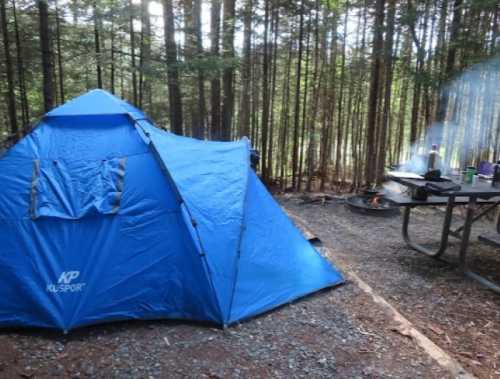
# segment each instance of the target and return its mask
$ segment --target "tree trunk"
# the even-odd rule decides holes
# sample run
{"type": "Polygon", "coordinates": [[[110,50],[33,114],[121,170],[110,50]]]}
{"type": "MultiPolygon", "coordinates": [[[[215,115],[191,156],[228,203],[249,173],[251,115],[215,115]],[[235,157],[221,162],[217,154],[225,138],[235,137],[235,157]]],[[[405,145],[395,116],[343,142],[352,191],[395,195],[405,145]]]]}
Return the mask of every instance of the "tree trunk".
{"type": "Polygon", "coordinates": [[[14,88],[14,74],[10,51],[10,41],[6,13],[5,0],[0,0],[0,23],[2,27],[2,33],[4,48],[7,83],[7,88],[8,94],[7,98],[8,102],[8,110],[10,125],[10,131],[12,136],[16,139],[20,137],[19,128],[18,129],[16,106],[14,88]]]}
{"type": "Polygon", "coordinates": [[[339,183],[341,167],[343,134],[343,130],[344,128],[342,123],[343,109],[343,98],[345,79],[346,43],[347,33],[347,29],[349,6],[348,0],[345,5],[344,27],[342,40],[341,61],[340,83],[340,87],[338,93],[338,100],[337,113],[338,117],[337,124],[337,136],[336,155],[335,162],[334,181],[339,183]]]}
{"type": "Polygon", "coordinates": [[[268,40],[270,4],[269,5],[269,0],[265,0],[264,5],[265,9],[264,24],[263,57],[262,74],[262,126],[261,131],[262,135],[261,162],[261,170],[263,182],[267,184],[269,179],[268,174],[268,165],[267,158],[268,148],[267,144],[268,140],[269,105],[269,51],[268,40]]]}
{"type": "Polygon", "coordinates": [[[307,151],[307,178],[306,191],[310,192],[312,190],[315,165],[316,151],[316,132],[315,128],[316,120],[316,115],[318,108],[318,101],[322,78],[324,73],[323,64],[319,76],[319,82],[318,77],[320,54],[319,44],[320,40],[319,29],[319,15],[320,7],[319,9],[320,0],[316,0],[315,9],[314,36],[315,43],[314,48],[314,64],[312,80],[313,89],[312,90],[312,104],[310,108],[308,119],[309,129],[309,145],[307,151]]]}
{"type": "Polygon", "coordinates": [[[384,48],[385,74],[385,84],[384,101],[382,121],[380,132],[380,136],[376,177],[377,184],[381,183],[383,179],[385,167],[387,146],[387,131],[389,127],[391,107],[392,81],[393,74],[392,69],[393,40],[395,15],[396,9],[396,4],[395,0],[389,0],[388,3],[386,40],[384,48]]]}
{"type": "Polygon", "coordinates": [[[101,61],[100,40],[100,30],[99,32],[100,17],[97,3],[98,2],[94,1],[93,6],[94,30],[94,39],[95,51],[96,67],[97,83],[97,87],[101,89],[103,88],[102,73],[101,61]]]}
{"type": "Polygon", "coordinates": [[[151,100],[151,87],[150,74],[151,52],[151,22],[149,12],[149,6],[150,0],[141,0],[141,33],[140,58],[139,81],[139,107],[144,109],[148,112],[150,112],[152,107],[151,100]]]}
{"type": "Polygon", "coordinates": [[[304,29],[303,31],[304,5],[303,0],[301,0],[300,6],[299,23],[298,55],[297,60],[296,78],[295,97],[294,122],[293,137],[292,166],[292,186],[295,191],[297,188],[297,175],[299,154],[299,132],[300,110],[301,82],[302,61],[303,45],[303,39],[304,29]]]}
{"type": "MultiPolygon", "coordinates": [[[[333,125],[332,121],[335,105],[335,97],[336,93],[334,89],[334,84],[336,77],[336,72],[337,48],[336,44],[337,26],[337,15],[334,14],[332,20],[330,57],[328,78],[324,85],[323,96],[322,95],[323,102],[322,106],[323,110],[320,153],[320,190],[323,191],[325,187],[328,177],[328,164],[330,159],[331,147],[331,138],[333,133],[332,126],[333,125]]],[[[327,47],[325,42],[325,51],[327,47]]]]}
{"type": "MultiPolygon", "coordinates": [[[[211,80],[210,96],[211,110],[211,118],[210,131],[211,139],[217,140],[221,139],[221,92],[220,73],[218,69],[216,69],[211,80]]],[[[212,0],[211,11],[211,26],[210,30],[211,48],[211,52],[212,58],[219,59],[220,22],[221,4],[221,0],[212,0]]]]}
{"type": "MultiPolygon", "coordinates": [[[[23,58],[23,50],[22,48],[19,30],[19,26],[17,17],[16,4],[15,0],[12,0],[12,9],[14,24],[16,46],[17,68],[18,77],[19,85],[19,91],[21,99],[22,121],[22,129],[27,128],[30,121],[30,116],[29,105],[27,95],[24,61],[23,58]]],[[[19,135],[22,134],[22,130],[19,130],[19,135]]]]}
{"type": "Polygon", "coordinates": [[[268,162],[268,174],[269,178],[273,178],[273,165],[274,131],[274,116],[275,112],[274,107],[275,107],[276,87],[277,68],[278,64],[277,59],[278,44],[279,24],[279,8],[275,7],[273,10],[272,25],[274,25],[272,31],[274,34],[273,46],[272,69],[271,87],[270,122],[269,139],[268,162]]]}
{"type": "Polygon", "coordinates": [[[261,68],[260,61],[260,54],[253,54],[252,59],[253,59],[252,68],[252,77],[251,81],[252,85],[251,115],[251,130],[250,134],[252,143],[254,147],[259,147],[259,123],[260,101],[260,90],[261,78],[259,69],[261,68]]]}
{"type": "Polygon", "coordinates": [[[115,22],[114,15],[111,15],[110,30],[110,41],[111,45],[110,56],[111,61],[110,64],[110,90],[112,94],[115,94],[115,70],[116,72],[115,63],[115,31],[114,26],[115,28],[115,22]]]}
{"type": "Polygon", "coordinates": [[[368,109],[367,130],[366,145],[367,143],[366,154],[365,179],[367,185],[371,185],[375,178],[376,147],[375,144],[376,138],[377,108],[379,89],[381,58],[383,43],[383,30],[384,14],[385,0],[376,0],[376,15],[374,29],[372,56],[372,65],[368,109]]]}
{"type": "Polygon", "coordinates": [[[42,63],[43,79],[44,112],[48,112],[53,108],[54,104],[53,72],[53,67],[52,52],[50,46],[50,34],[48,12],[48,5],[46,0],[38,0],[39,18],[39,24],[40,42],[42,63]]]}
{"type": "Polygon", "coordinates": [[[227,141],[231,140],[231,132],[233,112],[234,98],[233,78],[234,72],[233,62],[234,56],[234,44],[235,22],[235,0],[224,0],[223,17],[223,56],[226,66],[223,71],[223,95],[222,118],[222,128],[221,139],[227,141]]]}
{"type": "Polygon", "coordinates": [[[302,119],[299,152],[299,163],[298,172],[297,191],[301,191],[303,175],[303,167],[305,139],[306,126],[307,104],[308,99],[307,98],[309,87],[309,72],[310,50],[310,38],[311,24],[312,20],[310,15],[307,28],[306,49],[306,58],[304,74],[305,78],[304,83],[304,91],[302,109],[302,119]]]}
{"type": "Polygon", "coordinates": [[[241,99],[239,117],[239,133],[240,137],[247,136],[248,138],[250,131],[250,102],[247,100],[250,98],[251,80],[251,49],[252,27],[252,6],[253,0],[246,0],[243,15],[244,32],[243,41],[243,57],[241,71],[241,99]]]}
{"type": "MultiPolygon", "coordinates": [[[[282,92],[282,103],[280,119],[280,164],[279,168],[280,176],[280,185],[282,190],[286,189],[287,180],[286,175],[286,165],[288,157],[287,141],[289,120],[289,110],[290,88],[290,79],[292,60],[292,39],[290,36],[288,50],[288,56],[285,65],[284,75],[283,79],[284,83],[284,88],[282,92]]],[[[290,34],[292,34],[292,30],[290,27],[290,34]]],[[[276,172],[278,172],[278,168],[277,166],[276,172]]]]}
{"type": "Polygon", "coordinates": [[[178,65],[177,56],[177,48],[175,40],[174,15],[173,12],[172,0],[163,0],[164,24],[164,33],[166,53],[167,73],[169,100],[169,111],[170,125],[172,132],[179,135],[183,134],[182,96],[179,83],[178,65]]]}
{"type": "Polygon", "coordinates": [[[410,33],[408,30],[403,43],[402,52],[403,56],[402,61],[402,74],[403,76],[401,85],[398,115],[398,128],[397,139],[394,156],[397,161],[401,163],[403,149],[406,118],[407,103],[410,80],[408,76],[408,70],[410,65],[412,53],[412,46],[410,33]]]}
{"type": "MultiPolygon", "coordinates": [[[[193,132],[193,137],[201,139],[204,139],[205,133],[205,115],[206,111],[205,98],[205,89],[204,85],[205,79],[203,70],[200,66],[197,71],[197,112],[196,110],[198,122],[196,128],[193,132]]],[[[202,40],[201,11],[201,0],[194,0],[193,16],[194,20],[194,30],[196,46],[196,53],[199,60],[203,58],[204,54],[202,40]]]]}
{"type": "MultiPolygon", "coordinates": [[[[424,78],[425,48],[427,37],[427,23],[429,15],[429,0],[425,0],[425,8],[423,24],[421,30],[421,37],[419,41],[415,27],[415,23],[414,21],[410,23],[410,31],[416,46],[417,51],[415,72],[411,118],[410,131],[410,155],[415,154],[418,148],[417,141],[419,137],[419,127],[420,107],[422,87],[422,83],[424,78]]],[[[411,1],[407,1],[410,12],[413,6],[411,1]]]]}
{"type": "Polygon", "coordinates": [[[61,103],[65,103],[64,79],[64,71],[63,69],[61,41],[61,23],[59,13],[58,1],[56,0],[55,3],[56,30],[56,34],[57,56],[57,60],[59,80],[58,79],[60,99],[61,103]]]}
{"type": "Polygon", "coordinates": [[[189,87],[190,93],[187,99],[189,112],[191,121],[191,136],[198,139],[204,139],[204,115],[205,111],[204,100],[204,82],[202,69],[196,67],[199,65],[198,60],[203,54],[201,35],[201,23],[200,16],[201,8],[200,0],[184,0],[184,14],[185,26],[184,30],[185,38],[184,55],[185,61],[188,65],[191,76],[191,86],[189,87]]]}
{"type": "Polygon", "coordinates": [[[133,26],[134,20],[134,6],[132,0],[129,0],[129,10],[130,14],[129,21],[130,46],[131,56],[132,83],[132,90],[133,96],[132,101],[135,106],[139,105],[138,104],[138,96],[137,75],[136,68],[135,45],[135,39],[134,24],[133,26]]]}
{"type": "Polygon", "coordinates": [[[454,71],[455,60],[457,49],[457,41],[459,37],[459,32],[461,20],[461,14],[462,0],[455,0],[453,7],[453,18],[451,26],[449,43],[445,69],[442,75],[439,83],[440,87],[440,91],[436,108],[435,121],[439,126],[436,135],[436,140],[431,142],[439,145],[442,143],[444,123],[445,123],[449,100],[449,92],[446,83],[452,76],[454,71]]]}

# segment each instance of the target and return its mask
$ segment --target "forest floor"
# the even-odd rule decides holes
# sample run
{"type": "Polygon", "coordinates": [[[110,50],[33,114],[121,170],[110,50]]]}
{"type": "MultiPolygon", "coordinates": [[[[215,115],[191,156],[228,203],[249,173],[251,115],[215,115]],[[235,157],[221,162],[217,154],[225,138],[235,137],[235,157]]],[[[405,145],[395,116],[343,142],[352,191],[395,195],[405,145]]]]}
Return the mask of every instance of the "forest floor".
{"type": "MultiPolygon", "coordinates": [[[[500,296],[484,288],[472,280],[464,278],[456,268],[444,262],[434,260],[408,248],[401,236],[402,215],[386,218],[363,215],[348,210],[339,197],[323,205],[306,203],[298,196],[285,195],[280,198],[283,207],[307,222],[307,226],[334,252],[334,260],[346,271],[353,272],[398,310],[420,331],[459,362],[467,371],[481,378],[500,378],[500,296]]],[[[494,223],[485,220],[475,224],[469,249],[470,265],[478,272],[495,281],[500,282],[500,257],[498,249],[478,242],[477,235],[481,231],[494,232],[494,223]]],[[[444,214],[443,208],[417,208],[412,213],[411,235],[417,243],[431,242],[425,245],[437,248],[444,214]]],[[[450,261],[457,261],[459,241],[450,237],[450,246],[444,258],[450,261]]],[[[454,216],[454,223],[460,224],[462,216],[460,209],[454,216]]],[[[371,311],[365,311],[359,316],[371,320],[371,311]]]]}
{"type": "MultiPolygon", "coordinates": [[[[385,310],[353,282],[349,281],[343,286],[325,290],[233,327],[223,330],[204,325],[169,321],[137,321],[94,326],[74,331],[67,336],[56,332],[33,330],[10,330],[0,332],[0,378],[94,377],[111,378],[135,377],[140,378],[186,377],[209,378],[444,378],[451,376],[416,344],[413,339],[394,331],[395,326],[385,310]]],[[[304,205],[298,196],[281,196],[280,200],[285,209],[301,217],[333,253],[333,260],[346,270],[352,270],[402,313],[433,341],[458,359],[467,370],[483,378],[495,377],[500,374],[496,367],[500,350],[499,326],[500,298],[464,279],[451,267],[409,251],[400,238],[401,218],[377,219],[349,212],[340,202],[304,205]]],[[[426,236],[433,231],[428,218],[439,220],[440,212],[431,210],[416,218],[417,235],[426,236]]],[[[473,249],[481,252],[482,262],[487,268],[497,264],[484,248],[474,244],[473,249]]]]}

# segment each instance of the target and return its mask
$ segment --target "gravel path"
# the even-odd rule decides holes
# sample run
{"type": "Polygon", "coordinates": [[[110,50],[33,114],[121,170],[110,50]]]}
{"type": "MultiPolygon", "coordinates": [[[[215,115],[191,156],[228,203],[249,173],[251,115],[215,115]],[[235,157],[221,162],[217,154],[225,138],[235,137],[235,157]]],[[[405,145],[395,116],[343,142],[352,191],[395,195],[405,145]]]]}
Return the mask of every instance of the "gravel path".
{"type": "Polygon", "coordinates": [[[146,322],[129,322],[97,326],[73,332],[68,336],[47,332],[33,331],[11,332],[0,335],[0,343],[4,348],[1,354],[0,376],[7,378],[21,377],[34,378],[64,377],[141,378],[185,377],[228,378],[443,378],[447,375],[425,354],[417,349],[411,340],[391,331],[384,313],[353,285],[349,284],[336,289],[323,291],[310,297],[224,331],[207,326],[164,321],[146,322]]]}
{"type": "MultiPolygon", "coordinates": [[[[431,340],[454,357],[470,372],[482,378],[500,378],[500,296],[465,278],[452,265],[434,260],[407,248],[401,237],[402,216],[384,218],[361,215],[350,211],[338,200],[322,205],[304,204],[300,197],[280,197],[282,205],[308,222],[308,226],[335,252],[337,261],[354,272],[394,306],[431,340]]],[[[484,222],[475,226],[471,240],[470,251],[475,254],[471,257],[471,266],[492,279],[500,282],[500,257],[498,249],[486,246],[477,241],[478,230],[494,231],[493,223],[484,222]]],[[[437,246],[444,213],[438,208],[417,209],[412,220],[411,234],[416,241],[437,241],[428,246],[437,246]]],[[[459,245],[456,239],[451,238],[451,246],[445,258],[450,261],[456,261],[459,245]]],[[[454,217],[456,222],[460,222],[460,212],[454,217]]]]}
{"type": "MultiPolygon", "coordinates": [[[[169,321],[150,321],[126,322],[95,326],[75,331],[65,336],[55,332],[35,330],[5,330],[0,333],[0,378],[98,377],[103,378],[385,378],[447,378],[447,374],[409,338],[393,331],[394,327],[385,312],[351,282],[337,288],[326,290],[223,331],[206,325],[169,321]]],[[[439,272],[444,270],[457,284],[464,281],[444,266],[436,267],[432,282],[413,271],[411,263],[416,257],[402,250],[401,242],[389,229],[397,224],[397,219],[373,225],[366,218],[349,214],[338,204],[323,206],[304,206],[296,199],[282,199],[286,207],[298,212],[310,221],[310,225],[332,248],[340,250],[334,258],[358,271],[366,281],[382,290],[393,304],[402,303],[408,317],[429,312],[429,304],[423,300],[420,309],[404,298],[423,288],[435,307],[444,302],[440,292],[433,294],[432,288],[439,285],[447,289],[453,288],[439,272]],[[368,241],[367,226],[379,236],[379,247],[368,241]],[[387,267],[400,273],[396,282],[388,273],[387,267]],[[364,269],[369,251],[372,262],[364,269]],[[401,288],[390,290],[393,285],[401,288]]],[[[487,298],[498,307],[498,300],[472,286],[471,291],[487,298]]],[[[453,296],[454,301],[460,301],[462,288],[458,288],[453,296]]],[[[455,333],[449,333],[446,325],[440,325],[450,338],[455,339],[455,333]]],[[[472,359],[487,360],[473,355],[472,359]]]]}

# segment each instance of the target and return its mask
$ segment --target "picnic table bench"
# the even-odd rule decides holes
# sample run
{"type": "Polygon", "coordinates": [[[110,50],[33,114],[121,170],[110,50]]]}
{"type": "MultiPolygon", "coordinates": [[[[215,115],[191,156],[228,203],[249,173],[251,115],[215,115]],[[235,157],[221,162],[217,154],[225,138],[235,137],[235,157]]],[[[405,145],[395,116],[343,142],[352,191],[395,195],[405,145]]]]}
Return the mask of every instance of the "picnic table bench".
{"type": "Polygon", "coordinates": [[[500,247],[500,234],[498,233],[494,234],[483,234],[478,237],[478,238],[480,241],[492,246],[496,247],[500,247]]]}
{"type": "MultiPolygon", "coordinates": [[[[500,286],[469,269],[467,257],[471,230],[473,223],[495,210],[500,203],[500,189],[492,187],[490,183],[483,181],[472,184],[461,184],[459,189],[442,192],[434,192],[426,187],[428,181],[419,179],[411,179],[399,177],[392,177],[388,175],[390,179],[407,187],[412,190],[425,187],[430,195],[426,200],[414,200],[411,195],[396,193],[387,193],[386,197],[397,205],[405,207],[402,230],[403,237],[408,246],[419,252],[435,258],[440,258],[447,248],[450,235],[460,239],[461,243],[459,253],[459,267],[466,276],[472,278],[493,291],[500,293],[500,286]],[[445,215],[442,228],[440,244],[438,250],[432,250],[414,242],[410,237],[409,233],[410,217],[412,209],[421,206],[446,206],[445,215]],[[451,230],[451,224],[454,206],[466,205],[466,212],[464,224],[457,229],[451,230]],[[478,212],[478,206],[485,206],[478,212]]],[[[500,234],[498,235],[482,235],[480,240],[496,246],[500,246],[500,234]]],[[[497,225],[497,231],[500,232],[500,218],[497,225]]]]}

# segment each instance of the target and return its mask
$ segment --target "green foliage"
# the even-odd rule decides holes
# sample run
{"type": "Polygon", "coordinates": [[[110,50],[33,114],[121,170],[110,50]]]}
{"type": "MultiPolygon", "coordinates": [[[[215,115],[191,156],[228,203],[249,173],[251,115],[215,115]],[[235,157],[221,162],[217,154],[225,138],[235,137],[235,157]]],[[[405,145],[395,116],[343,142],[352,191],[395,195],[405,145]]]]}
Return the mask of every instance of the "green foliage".
{"type": "Polygon", "coordinates": [[[336,12],[340,11],[345,4],[345,0],[344,1],[340,0],[321,0],[321,2],[329,11],[336,12]]]}
{"type": "MultiPolygon", "coordinates": [[[[284,182],[291,173],[290,160],[292,156],[297,82],[300,108],[301,151],[307,152],[308,146],[313,145],[312,157],[302,156],[304,168],[312,158],[312,171],[319,172],[321,167],[330,167],[341,133],[345,166],[339,169],[349,174],[355,167],[362,172],[365,156],[367,128],[366,124],[370,84],[372,77],[375,0],[269,0],[272,14],[279,12],[278,21],[269,28],[268,43],[270,58],[269,79],[271,97],[268,104],[263,104],[263,60],[264,2],[253,1],[252,23],[251,80],[245,94],[242,84],[242,8],[245,2],[237,2],[236,55],[230,59],[210,54],[208,30],[203,29],[204,51],[194,53],[184,47],[184,1],[173,1],[178,61],[167,66],[162,15],[152,19],[152,36],[141,35],[141,4],[135,1],[131,8],[128,0],[97,0],[94,13],[94,0],[58,0],[59,9],[61,56],[57,55],[55,1],[49,1],[51,36],[54,63],[61,57],[63,76],[55,64],[54,79],[56,89],[62,75],[66,100],[97,86],[96,67],[98,62],[102,68],[103,86],[129,101],[134,101],[133,86],[135,77],[137,92],[142,93],[142,107],[162,127],[168,127],[170,108],[167,83],[167,70],[177,68],[184,112],[184,128],[189,135],[193,117],[190,109],[199,90],[196,79],[202,74],[205,93],[204,104],[206,111],[201,117],[208,137],[212,108],[211,79],[220,79],[228,68],[234,69],[233,84],[235,93],[232,131],[235,138],[239,132],[239,112],[242,102],[248,102],[251,118],[251,138],[258,149],[262,147],[262,113],[265,106],[271,111],[273,121],[268,127],[268,141],[273,137],[272,150],[275,168],[282,173],[284,182]],[[304,18],[302,77],[297,81],[299,34],[299,15],[302,10],[304,18]],[[134,17],[135,67],[132,63],[130,19],[134,17]],[[349,4],[346,46],[342,46],[344,15],[349,4]],[[96,54],[94,23],[98,26],[100,38],[100,53],[96,54]],[[279,32],[274,46],[274,30],[277,25],[279,32]],[[308,37],[310,51],[305,51],[308,37]],[[146,44],[150,49],[145,58],[146,44]],[[340,75],[344,61],[344,76],[340,75]],[[306,59],[309,65],[305,73],[306,59]]],[[[493,17],[499,0],[463,0],[458,36],[450,41],[453,2],[449,0],[443,47],[437,45],[442,0],[407,0],[396,3],[395,49],[389,57],[383,56],[380,67],[378,120],[382,120],[388,61],[392,60],[392,76],[388,131],[392,139],[390,149],[393,161],[397,161],[409,151],[412,118],[417,120],[417,144],[425,140],[425,113],[434,113],[444,71],[449,58],[455,72],[463,71],[499,52],[493,41],[493,17]],[[427,6],[427,39],[434,21],[433,41],[421,41],[427,6]],[[423,66],[419,72],[416,68],[417,48],[420,43],[423,66]],[[402,146],[396,146],[396,136],[402,137],[402,146]],[[408,50],[403,43],[409,36],[411,44],[408,50]]],[[[42,75],[37,6],[34,0],[16,0],[20,47],[15,44],[12,5],[12,0],[6,2],[11,40],[10,52],[16,65],[18,51],[22,60],[31,123],[43,114],[42,75]]],[[[0,140],[9,128],[5,102],[0,102],[0,140]]],[[[22,106],[19,73],[15,69],[15,96],[19,120],[22,106]]],[[[0,58],[0,90],[5,97],[5,62],[0,58]]],[[[499,137],[491,131],[491,153],[499,137]]],[[[384,32],[383,39],[387,40],[387,16],[384,25],[379,25],[384,32]]],[[[480,110],[485,99],[475,99],[480,110]]],[[[497,122],[498,116],[492,116],[490,122],[497,122]]],[[[62,102],[57,90],[56,101],[62,102]]],[[[500,98],[493,103],[498,107],[500,98]]]]}

